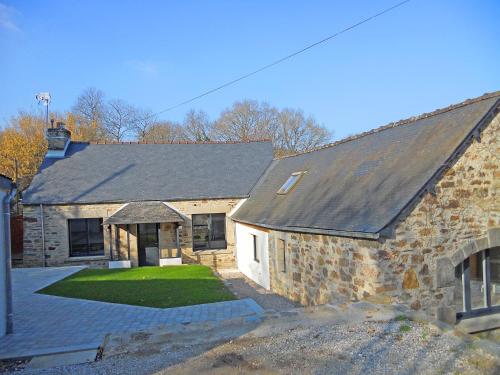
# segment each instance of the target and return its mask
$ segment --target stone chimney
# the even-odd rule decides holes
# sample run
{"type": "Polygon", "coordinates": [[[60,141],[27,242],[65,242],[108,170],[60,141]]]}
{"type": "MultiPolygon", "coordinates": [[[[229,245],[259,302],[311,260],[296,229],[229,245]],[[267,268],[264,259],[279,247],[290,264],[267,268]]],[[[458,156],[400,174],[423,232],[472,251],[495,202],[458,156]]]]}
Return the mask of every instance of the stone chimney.
{"type": "Polygon", "coordinates": [[[46,135],[48,143],[48,148],[47,157],[60,158],[64,157],[67,148],[70,142],[71,138],[71,132],[66,129],[63,122],[57,122],[56,127],[52,127],[47,130],[46,135]]]}

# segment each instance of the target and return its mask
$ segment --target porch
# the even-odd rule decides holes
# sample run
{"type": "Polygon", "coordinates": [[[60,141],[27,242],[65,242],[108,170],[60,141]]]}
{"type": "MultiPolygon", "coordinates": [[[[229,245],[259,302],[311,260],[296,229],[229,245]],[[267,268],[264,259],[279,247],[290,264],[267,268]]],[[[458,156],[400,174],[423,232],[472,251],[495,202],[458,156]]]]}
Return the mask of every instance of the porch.
{"type": "Polygon", "coordinates": [[[109,268],[126,268],[142,266],[160,266],[182,264],[182,255],[181,244],[182,226],[185,222],[184,218],[177,212],[163,202],[155,201],[151,202],[134,202],[128,203],[103,221],[109,238],[110,256],[109,268]]]}

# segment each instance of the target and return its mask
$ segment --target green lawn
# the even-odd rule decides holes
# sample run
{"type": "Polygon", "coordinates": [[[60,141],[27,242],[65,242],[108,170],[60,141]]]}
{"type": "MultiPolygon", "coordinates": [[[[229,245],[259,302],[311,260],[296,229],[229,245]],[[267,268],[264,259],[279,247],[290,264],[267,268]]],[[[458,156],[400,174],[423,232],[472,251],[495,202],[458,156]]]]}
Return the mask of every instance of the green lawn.
{"type": "Polygon", "coordinates": [[[157,267],[145,267],[126,269],[84,269],[43,289],[39,290],[38,293],[74,298],[93,300],[134,305],[164,308],[232,300],[236,298],[213,273],[209,267],[198,265],[183,265],[181,266],[157,267]]]}

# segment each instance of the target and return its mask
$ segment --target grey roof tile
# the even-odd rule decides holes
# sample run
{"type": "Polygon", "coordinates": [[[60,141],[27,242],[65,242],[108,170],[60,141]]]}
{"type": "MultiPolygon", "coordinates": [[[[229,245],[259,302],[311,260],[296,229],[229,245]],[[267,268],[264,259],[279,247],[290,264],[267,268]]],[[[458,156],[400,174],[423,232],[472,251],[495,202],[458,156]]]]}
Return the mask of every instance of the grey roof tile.
{"type": "Polygon", "coordinates": [[[125,205],[114,213],[108,218],[104,220],[104,224],[124,224],[147,223],[158,223],[183,222],[184,220],[180,214],[162,202],[154,201],[146,201],[144,202],[132,202],[125,205]]]}
{"type": "Polygon", "coordinates": [[[394,220],[444,164],[488,112],[499,105],[500,91],[471,101],[384,127],[315,151],[275,160],[252,192],[251,196],[233,216],[234,220],[275,228],[303,231],[307,229],[326,233],[335,232],[346,234],[367,233],[376,234],[394,220]],[[276,193],[293,172],[308,171],[288,194],[281,195],[276,193]]]}
{"type": "Polygon", "coordinates": [[[272,161],[273,154],[271,141],[232,143],[160,144],[103,144],[71,143],[64,159],[46,158],[37,174],[23,196],[23,204],[52,204],[178,200],[216,198],[235,198],[248,196],[253,186],[272,161]]]}

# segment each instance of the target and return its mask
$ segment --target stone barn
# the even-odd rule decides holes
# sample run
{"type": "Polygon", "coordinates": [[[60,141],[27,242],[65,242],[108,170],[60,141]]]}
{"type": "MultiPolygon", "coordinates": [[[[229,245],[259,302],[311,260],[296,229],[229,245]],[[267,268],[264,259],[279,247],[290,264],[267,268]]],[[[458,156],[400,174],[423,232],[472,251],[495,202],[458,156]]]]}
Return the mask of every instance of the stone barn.
{"type": "Polygon", "coordinates": [[[275,292],[306,305],[327,303],[341,297],[352,300],[373,299],[380,302],[403,304],[444,321],[453,322],[459,319],[500,312],[500,117],[499,113],[500,91],[446,108],[394,123],[332,144],[314,151],[274,160],[253,190],[250,197],[232,217],[236,222],[237,260],[240,270],[258,283],[275,292]]]}

